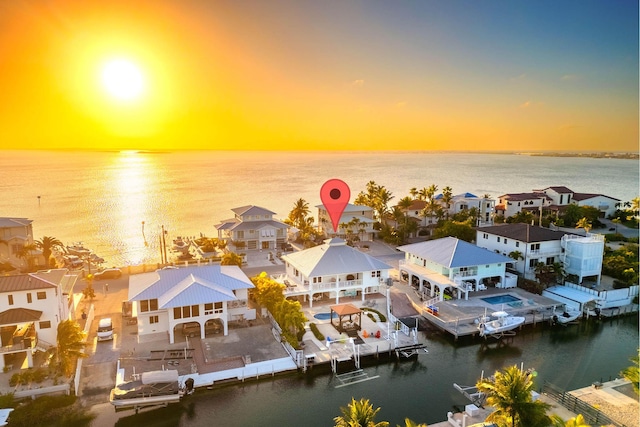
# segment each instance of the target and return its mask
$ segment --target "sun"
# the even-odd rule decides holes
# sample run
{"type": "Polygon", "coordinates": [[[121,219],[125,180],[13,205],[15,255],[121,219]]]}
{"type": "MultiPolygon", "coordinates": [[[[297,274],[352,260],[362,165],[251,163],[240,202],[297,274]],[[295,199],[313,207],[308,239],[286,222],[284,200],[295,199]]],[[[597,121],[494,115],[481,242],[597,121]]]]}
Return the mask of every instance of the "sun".
{"type": "Polygon", "coordinates": [[[125,101],[133,101],[139,99],[143,94],[145,90],[145,79],[141,69],[133,62],[126,59],[114,59],[105,63],[101,70],[101,82],[106,93],[110,96],[118,100],[125,101]]]}

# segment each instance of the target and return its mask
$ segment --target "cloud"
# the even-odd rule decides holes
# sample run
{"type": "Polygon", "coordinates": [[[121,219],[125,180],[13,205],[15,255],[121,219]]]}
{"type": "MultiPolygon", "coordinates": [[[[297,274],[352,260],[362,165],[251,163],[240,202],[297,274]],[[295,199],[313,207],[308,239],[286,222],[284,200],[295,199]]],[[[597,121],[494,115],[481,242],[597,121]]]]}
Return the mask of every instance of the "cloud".
{"type": "Polygon", "coordinates": [[[358,87],[362,87],[364,84],[364,80],[362,79],[357,79],[352,82],[352,86],[358,87]]]}
{"type": "Polygon", "coordinates": [[[533,104],[529,101],[525,101],[525,102],[519,105],[519,108],[527,108],[531,106],[533,104]]]}

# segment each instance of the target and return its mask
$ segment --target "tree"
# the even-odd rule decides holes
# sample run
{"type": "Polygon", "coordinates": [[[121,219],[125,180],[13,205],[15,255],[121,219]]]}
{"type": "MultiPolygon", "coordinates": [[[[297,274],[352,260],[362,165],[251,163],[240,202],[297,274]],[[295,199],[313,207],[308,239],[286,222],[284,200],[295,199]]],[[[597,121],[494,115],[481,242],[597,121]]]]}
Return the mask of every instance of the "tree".
{"type": "Polygon", "coordinates": [[[496,422],[500,426],[523,427],[540,427],[549,425],[550,420],[545,413],[551,406],[539,400],[534,401],[532,397],[532,391],[534,391],[534,372],[530,370],[523,371],[515,365],[496,372],[491,378],[481,378],[476,385],[479,392],[484,393],[487,397],[486,402],[496,410],[488,416],[486,420],[496,422]]]}
{"type": "Polygon", "coordinates": [[[351,402],[345,407],[340,408],[342,415],[334,418],[335,427],[388,427],[389,423],[385,421],[375,422],[375,418],[381,408],[376,408],[374,409],[368,399],[363,398],[357,401],[352,397],[351,402]]]}
{"type": "Polygon", "coordinates": [[[633,363],[633,365],[626,368],[620,373],[623,377],[631,382],[634,390],[637,395],[640,391],[640,378],[639,374],[640,356],[640,348],[638,354],[630,359],[633,363]]]}
{"type": "Polygon", "coordinates": [[[448,186],[447,186],[442,189],[442,202],[444,205],[447,220],[449,217],[450,203],[451,203],[453,196],[452,192],[452,188],[448,186]]]}
{"type": "Polygon", "coordinates": [[[33,251],[37,249],[36,244],[28,244],[24,246],[18,251],[16,255],[26,261],[27,265],[27,271],[31,271],[33,268],[33,251]]]}
{"type": "Polygon", "coordinates": [[[566,421],[564,421],[561,417],[557,415],[553,415],[550,417],[552,422],[553,427],[591,427],[591,425],[587,423],[582,415],[578,414],[577,416],[566,421]]]}
{"type": "Polygon", "coordinates": [[[592,223],[585,217],[583,217],[576,223],[576,227],[574,228],[583,228],[587,234],[588,234],[592,227],[592,223]]]}
{"type": "Polygon", "coordinates": [[[95,296],[95,291],[93,287],[93,281],[94,277],[93,274],[88,274],[85,279],[87,283],[87,285],[83,291],[82,291],[84,298],[88,298],[92,301],[95,296]]]}
{"type": "Polygon", "coordinates": [[[241,256],[237,254],[232,252],[228,252],[223,255],[220,265],[236,265],[242,268],[243,260],[241,256]]]}
{"type": "Polygon", "coordinates": [[[449,221],[445,221],[435,230],[434,234],[434,238],[441,238],[451,236],[468,242],[472,242],[475,238],[475,231],[468,222],[458,222],[450,220],[449,221]]]}
{"type": "MultiPolygon", "coordinates": [[[[427,427],[427,424],[425,423],[417,423],[413,421],[408,418],[405,418],[405,427],[427,427]]],[[[397,427],[402,427],[398,425],[397,427]]]]}
{"type": "Polygon", "coordinates": [[[50,259],[53,248],[59,248],[63,247],[63,243],[59,240],[56,237],[45,236],[41,239],[35,241],[36,247],[42,250],[42,252],[46,265],[50,267],[50,259]]]}
{"type": "Polygon", "coordinates": [[[267,308],[275,317],[276,308],[284,298],[283,291],[285,287],[284,285],[269,278],[265,275],[260,275],[253,278],[251,280],[255,286],[254,295],[258,304],[263,307],[267,308]]]}
{"type": "Polygon", "coordinates": [[[65,320],[60,322],[57,328],[57,346],[53,349],[54,353],[54,365],[60,374],[68,377],[73,373],[75,360],[79,358],[85,358],[89,356],[83,351],[87,345],[86,338],[86,334],[75,320],[65,320]]]}
{"type": "Polygon", "coordinates": [[[523,256],[522,252],[515,250],[516,251],[512,251],[507,255],[511,258],[517,261],[520,260],[524,260],[524,256],[523,256]]]}
{"type": "Polygon", "coordinates": [[[295,227],[299,230],[301,230],[305,227],[306,223],[306,219],[310,212],[308,203],[304,199],[300,198],[294,204],[294,208],[290,212],[288,218],[284,222],[295,227]]]}

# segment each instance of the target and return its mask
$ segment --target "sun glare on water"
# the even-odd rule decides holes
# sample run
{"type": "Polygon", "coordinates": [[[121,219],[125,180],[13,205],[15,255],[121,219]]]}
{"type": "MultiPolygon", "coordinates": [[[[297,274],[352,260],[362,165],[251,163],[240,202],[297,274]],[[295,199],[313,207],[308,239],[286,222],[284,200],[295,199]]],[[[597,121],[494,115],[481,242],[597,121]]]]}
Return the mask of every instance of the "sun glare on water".
{"type": "Polygon", "coordinates": [[[140,68],[134,63],[125,59],[114,59],[105,63],[101,71],[101,82],[108,95],[118,100],[125,101],[133,101],[139,99],[143,94],[145,90],[145,81],[144,76],[140,68]]]}

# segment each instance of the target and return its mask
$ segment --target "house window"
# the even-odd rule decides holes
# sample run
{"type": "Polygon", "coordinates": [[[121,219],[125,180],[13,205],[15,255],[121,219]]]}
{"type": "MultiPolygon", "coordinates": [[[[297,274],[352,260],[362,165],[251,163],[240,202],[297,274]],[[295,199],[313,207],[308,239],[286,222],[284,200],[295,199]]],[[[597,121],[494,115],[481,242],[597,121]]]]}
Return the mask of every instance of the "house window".
{"type": "Polygon", "coordinates": [[[509,240],[505,238],[504,240],[504,244],[507,244],[508,241],[509,240]]]}
{"type": "Polygon", "coordinates": [[[173,315],[174,319],[181,319],[182,317],[182,311],[180,307],[174,307],[173,310],[173,315]]]}
{"type": "Polygon", "coordinates": [[[555,260],[555,257],[547,257],[546,260],[546,265],[553,265],[555,260]]]}
{"type": "Polygon", "coordinates": [[[242,239],[246,236],[244,236],[244,231],[238,231],[237,233],[238,239],[242,239]]]}
{"type": "Polygon", "coordinates": [[[322,277],[314,277],[313,279],[313,283],[321,283],[322,281],[322,277]]]}
{"type": "Polygon", "coordinates": [[[51,328],[51,322],[49,321],[42,321],[40,322],[39,323],[39,329],[47,329],[51,328]]]}
{"type": "Polygon", "coordinates": [[[536,259],[530,259],[529,263],[529,267],[531,268],[535,268],[535,267],[538,262],[538,260],[536,259]]]}
{"type": "Polygon", "coordinates": [[[519,247],[519,242],[516,242],[515,245],[517,247],[519,247]]]}
{"type": "Polygon", "coordinates": [[[13,305],[14,303],[13,295],[8,295],[8,303],[9,305],[13,305]]]}
{"type": "Polygon", "coordinates": [[[42,291],[38,292],[37,293],[37,298],[38,300],[42,300],[46,299],[46,292],[42,291]]]}
{"type": "Polygon", "coordinates": [[[150,300],[144,300],[140,301],[140,311],[143,312],[154,311],[158,310],[158,304],[157,299],[152,299],[150,300]]]}
{"type": "Polygon", "coordinates": [[[497,242],[500,242],[501,240],[501,238],[499,237],[497,237],[497,242]]]}
{"type": "Polygon", "coordinates": [[[483,233],[483,237],[484,239],[488,239],[488,234],[487,233],[483,233]]]}
{"type": "Polygon", "coordinates": [[[540,248],[540,243],[535,243],[537,244],[531,244],[531,250],[539,250],[540,248]]]}
{"type": "Polygon", "coordinates": [[[151,324],[155,324],[159,323],[159,316],[157,315],[153,315],[149,317],[149,323],[151,324]]]}
{"type": "Polygon", "coordinates": [[[27,303],[32,303],[32,295],[31,293],[27,293],[27,303]]]}
{"type": "Polygon", "coordinates": [[[214,313],[222,313],[223,311],[223,303],[221,302],[217,302],[215,303],[214,304],[214,313]]]}
{"type": "Polygon", "coordinates": [[[204,306],[204,315],[209,315],[213,314],[213,303],[205,303],[204,306]]]}
{"type": "Polygon", "coordinates": [[[381,277],[381,271],[372,271],[371,277],[381,277]]]}

